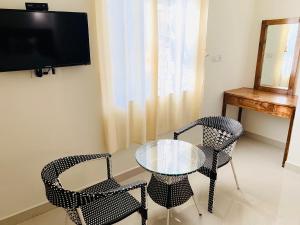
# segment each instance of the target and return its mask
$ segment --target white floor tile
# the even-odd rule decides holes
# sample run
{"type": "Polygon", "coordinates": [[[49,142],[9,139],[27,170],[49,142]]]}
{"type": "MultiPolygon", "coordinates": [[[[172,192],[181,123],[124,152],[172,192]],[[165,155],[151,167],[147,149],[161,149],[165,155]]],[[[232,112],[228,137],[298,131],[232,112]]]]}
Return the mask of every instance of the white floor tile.
{"type": "MultiPolygon", "coordinates": [[[[214,214],[207,213],[208,188],[209,179],[198,173],[190,175],[190,181],[196,195],[197,203],[203,215],[199,217],[193,201],[189,200],[187,203],[172,210],[171,225],[193,225],[197,224],[214,225],[300,225],[300,175],[294,172],[281,168],[281,162],[283,154],[283,150],[274,147],[248,138],[243,137],[239,142],[234,153],[233,158],[241,189],[239,192],[236,188],[233,175],[229,164],[219,170],[215,196],[214,214]]],[[[56,209],[27,221],[19,225],[65,225],[65,212],[61,209],[56,209]]],[[[148,225],[161,225],[166,224],[166,209],[157,205],[148,197],[149,217],[148,225]]],[[[140,224],[140,218],[139,214],[135,214],[117,224],[129,225],[140,224]]],[[[131,180],[142,179],[149,180],[150,175],[146,172],[130,179],[131,180]]],[[[140,193],[134,192],[135,197],[140,193]]],[[[73,224],[68,220],[68,225],[73,224]]]]}

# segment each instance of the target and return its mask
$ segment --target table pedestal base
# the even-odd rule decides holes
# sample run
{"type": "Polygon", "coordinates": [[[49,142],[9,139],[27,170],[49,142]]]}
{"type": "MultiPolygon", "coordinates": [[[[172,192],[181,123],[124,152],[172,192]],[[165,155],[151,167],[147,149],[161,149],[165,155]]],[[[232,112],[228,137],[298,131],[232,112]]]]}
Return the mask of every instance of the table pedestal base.
{"type": "Polygon", "coordinates": [[[152,200],[158,204],[169,209],[183,204],[189,200],[193,195],[193,192],[191,187],[187,176],[175,177],[164,176],[163,179],[160,179],[161,176],[157,177],[157,175],[152,175],[151,179],[148,186],[148,193],[152,200]]]}

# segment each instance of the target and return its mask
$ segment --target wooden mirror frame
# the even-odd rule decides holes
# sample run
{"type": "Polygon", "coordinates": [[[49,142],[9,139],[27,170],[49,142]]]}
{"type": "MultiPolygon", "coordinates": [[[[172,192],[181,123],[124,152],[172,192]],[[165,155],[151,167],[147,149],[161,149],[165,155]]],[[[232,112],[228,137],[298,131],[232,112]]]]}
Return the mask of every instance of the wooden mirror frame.
{"type": "Polygon", "coordinates": [[[300,26],[300,19],[300,18],[289,18],[287,19],[264,20],[262,21],[259,47],[257,61],[255,78],[254,89],[271,92],[277,93],[281,94],[294,95],[295,89],[295,83],[298,70],[299,59],[300,47],[300,27],[299,27],[298,31],[297,42],[296,40],[295,52],[292,71],[291,72],[288,88],[288,89],[275,88],[271,87],[263,86],[261,84],[261,78],[264,58],[266,42],[267,40],[267,36],[268,26],[272,25],[289,24],[294,24],[299,23],[300,26]]]}

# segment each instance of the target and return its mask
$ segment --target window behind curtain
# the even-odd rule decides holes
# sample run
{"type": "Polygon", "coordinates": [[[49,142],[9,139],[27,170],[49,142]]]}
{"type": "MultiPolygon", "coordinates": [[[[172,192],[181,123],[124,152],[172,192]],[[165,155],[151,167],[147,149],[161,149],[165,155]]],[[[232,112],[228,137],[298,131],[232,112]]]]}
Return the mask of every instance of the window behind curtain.
{"type": "Polygon", "coordinates": [[[180,94],[185,91],[190,91],[195,88],[196,62],[198,49],[197,42],[198,44],[199,20],[200,16],[198,0],[158,0],[157,11],[158,18],[155,20],[150,12],[150,5],[152,0],[111,0],[107,1],[110,42],[112,69],[114,98],[115,102],[119,107],[126,108],[130,100],[144,105],[150,95],[153,75],[149,69],[153,66],[147,64],[153,62],[148,58],[150,49],[153,45],[149,44],[153,35],[152,24],[157,20],[158,34],[158,91],[155,95],[162,96],[166,96],[170,94],[180,94]]]}

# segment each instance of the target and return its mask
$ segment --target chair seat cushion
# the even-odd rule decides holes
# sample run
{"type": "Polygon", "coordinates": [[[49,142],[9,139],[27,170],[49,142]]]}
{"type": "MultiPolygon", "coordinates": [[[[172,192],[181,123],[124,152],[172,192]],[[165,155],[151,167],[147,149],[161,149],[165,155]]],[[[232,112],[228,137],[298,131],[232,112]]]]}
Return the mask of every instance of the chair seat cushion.
{"type": "MultiPolygon", "coordinates": [[[[81,208],[84,219],[87,225],[97,225],[112,224],[117,222],[121,220],[140,209],[141,205],[136,199],[127,192],[123,193],[117,194],[111,196],[94,201],[93,202],[82,207],[81,208]]],[[[101,182],[83,190],[81,192],[90,193],[102,192],[117,188],[121,186],[113,179],[108,179],[108,180],[101,182]]]]}
{"type": "MultiPolygon", "coordinates": [[[[213,151],[211,148],[199,145],[198,146],[204,153],[206,157],[206,160],[204,164],[199,170],[199,172],[209,177],[211,176],[212,171],[213,155],[213,151]]],[[[226,153],[227,152],[221,151],[218,154],[218,168],[219,168],[227,164],[231,160],[231,156],[226,153]]]]}

